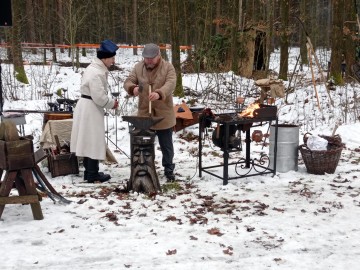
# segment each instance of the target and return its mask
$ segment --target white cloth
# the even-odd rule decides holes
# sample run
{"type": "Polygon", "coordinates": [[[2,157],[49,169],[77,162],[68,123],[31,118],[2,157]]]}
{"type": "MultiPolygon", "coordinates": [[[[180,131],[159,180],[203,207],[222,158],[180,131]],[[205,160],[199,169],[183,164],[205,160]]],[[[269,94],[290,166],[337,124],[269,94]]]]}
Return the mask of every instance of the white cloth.
{"type": "Polygon", "coordinates": [[[45,149],[51,148],[56,146],[56,142],[54,136],[57,135],[59,139],[61,145],[65,144],[66,142],[69,143],[70,141],[71,132],[72,128],[72,119],[67,119],[63,120],[49,120],[46,124],[40,138],[40,145],[45,149]]]}
{"type": "Polygon", "coordinates": [[[328,141],[325,139],[315,135],[312,135],[308,137],[307,142],[307,147],[311,150],[319,150],[323,151],[327,150],[328,141]]]}
{"type": "MultiPolygon", "coordinates": [[[[54,136],[57,135],[59,139],[61,146],[65,144],[70,142],[71,135],[73,122],[73,119],[68,119],[64,120],[49,120],[46,124],[40,138],[40,144],[44,150],[56,146],[56,142],[54,136]]],[[[106,144],[106,161],[116,163],[118,163],[110,150],[106,144]]]]}

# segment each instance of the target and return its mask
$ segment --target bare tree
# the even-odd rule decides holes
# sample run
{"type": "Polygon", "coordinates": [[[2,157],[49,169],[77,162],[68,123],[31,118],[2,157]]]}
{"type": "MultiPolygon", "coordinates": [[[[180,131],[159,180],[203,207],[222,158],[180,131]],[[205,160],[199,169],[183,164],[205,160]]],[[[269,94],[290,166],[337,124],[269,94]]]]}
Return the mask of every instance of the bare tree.
{"type": "Polygon", "coordinates": [[[354,3],[351,1],[344,1],[344,20],[343,25],[344,57],[344,63],[342,63],[342,71],[345,71],[346,74],[352,74],[350,67],[355,64],[356,60],[355,57],[356,47],[356,43],[358,28],[356,21],[356,16],[354,8],[354,3]]]}
{"type": "Polygon", "coordinates": [[[268,27],[266,33],[266,49],[265,64],[266,62],[265,68],[265,72],[268,73],[271,52],[273,51],[273,47],[274,47],[272,43],[274,31],[274,22],[275,24],[274,17],[274,1],[272,0],[271,1],[267,1],[267,5],[266,9],[267,11],[267,15],[268,27]]]}
{"type": "Polygon", "coordinates": [[[89,7],[90,2],[86,2],[82,5],[75,7],[75,0],[69,0],[64,3],[64,10],[63,17],[59,17],[65,28],[65,40],[70,44],[71,50],[71,58],[72,66],[75,67],[75,46],[79,29],[85,21],[87,8],[89,7]]]}
{"type": "MultiPolygon", "coordinates": [[[[26,28],[27,26],[28,40],[30,42],[36,42],[35,27],[34,8],[33,2],[32,0],[28,0],[27,2],[26,0],[26,5],[27,19],[26,28]]],[[[34,54],[38,53],[36,49],[31,49],[32,53],[34,54]]]]}
{"type": "Polygon", "coordinates": [[[334,80],[335,84],[342,84],[343,80],[341,72],[341,64],[343,57],[343,50],[341,50],[343,34],[342,35],[343,18],[342,14],[343,8],[343,0],[332,0],[332,9],[333,15],[332,32],[331,55],[331,62],[330,75],[334,80]]]}
{"type": "Polygon", "coordinates": [[[287,80],[288,65],[288,61],[289,37],[290,33],[289,26],[289,1],[287,0],[282,0],[280,1],[281,23],[280,46],[280,67],[279,78],[285,80],[287,80]]]}
{"type": "MultiPolygon", "coordinates": [[[[63,44],[64,42],[64,25],[65,24],[61,23],[59,25],[59,34],[58,39],[60,44],[63,44]]],[[[63,0],[58,0],[57,10],[58,14],[57,16],[58,18],[62,18],[64,17],[63,12],[63,0]]],[[[64,52],[64,48],[62,48],[59,50],[63,53],[64,52]]]]}
{"type": "MultiPolygon", "coordinates": [[[[133,27],[132,36],[132,42],[133,46],[138,46],[137,45],[137,0],[133,0],[133,27]]],[[[135,47],[133,49],[133,54],[136,55],[137,55],[137,48],[135,47]]]]}
{"type": "Polygon", "coordinates": [[[176,88],[174,92],[174,95],[179,97],[183,97],[184,93],[182,83],[181,69],[180,60],[180,56],[179,27],[179,19],[180,21],[179,13],[181,6],[181,2],[180,2],[176,0],[168,0],[170,24],[171,40],[171,44],[172,44],[171,48],[172,54],[172,63],[174,66],[177,75],[176,88]]]}
{"type": "Polygon", "coordinates": [[[22,56],[21,41],[21,33],[22,23],[21,10],[21,6],[22,0],[13,0],[12,3],[13,25],[11,28],[11,49],[12,61],[14,66],[14,70],[16,74],[16,79],[21,82],[27,84],[29,83],[24,68],[22,56]]]}
{"type": "MultiPolygon", "coordinates": [[[[309,64],[307,55],[308,55],[306,44],[307,40],[305,30],[306,32],[306,29],[302,29],[302,25],[299,25],[300,29],[299,31],[300,35],[300,50],[301,60],[300,65],[305,65],[309,64]]],[[[300,3],[300,20],[304,23],[308,21],[308,17],[307,0],[301,0],[300,3]]]]}
{"type": "MultiPolygon", "coordinates": [[[[121,42],[136,45],[150,41],[160,44],[171,43],[175,49],[180,45],[193,45],[194,49],[187,62],[189,70],[203,70],[219,72],[232,70],[236,73],[249,78],[255,76],[254,70],[266,70],[262,74],[266,74],[272,49],[281,45],[281,57],[280,78],[287,79],[287,56],[289,46],[299,46],[301,50],[301,64],[307,64],[306,40],[309,36],[316,51],[316,44],[329,48],[331,43],[332,76],[341,80],[341,65],[346,64],[346,73],[354,62],[354,52],[356,43],[355,26],[355,11],[352,1],[338,0],[323,0],[319,1],[301,0],[294,1],[284,0],[202,0],[180,1],[158,0],[106,0],[102,1],[80,0],[28,0],[20,1],[21,7],[18,12],[23,23],[15,31],[21,41],[58,44],[67,43],[71,48],[69,52],[73,66],[75,66],[75,44],[81,42],[95,43],[104,38],[116,39],[117,44],[121,42]],[[309,33],[307,37],[300,24],[293,25],[293,12],[301,19],[309,33]],[[177,19],[170,18],[170,10],[176,13],[177,19]],[[176,30],[176,37],[172,34],[176,30]],[[172,28],[177,26],[178,30],[172,28]]],[[[5,30],[0,29],[0,38],[5,39],[5,30]]],[[[46,53],[48,49],[44,49],[44,60],[46,60],[46,53]]],[[[138,54],[136,46],[133,50],[134,54],[138,54]]],[[[328,61],[326,54],[322,60],[328,61]]],[[[174,51],[173,58],[178,57],[174,51]]],[[[56,53],[52,57],[56,61],[56,53]]]]}

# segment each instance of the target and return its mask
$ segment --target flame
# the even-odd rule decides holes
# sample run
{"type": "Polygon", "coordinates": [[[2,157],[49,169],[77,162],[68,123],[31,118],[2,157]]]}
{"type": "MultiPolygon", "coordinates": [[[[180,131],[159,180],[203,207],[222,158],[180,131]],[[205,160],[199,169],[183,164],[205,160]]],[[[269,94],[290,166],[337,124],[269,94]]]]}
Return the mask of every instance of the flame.
{"type": "Polygon", "coordinates": [[[252,118],[254,117],[253,113],[255,110],[260,108],[260,104],[258,103],[253,103],[251,104],[245,109],[240,113],[239,112],[239,117],[245,117],[252,118]]]}

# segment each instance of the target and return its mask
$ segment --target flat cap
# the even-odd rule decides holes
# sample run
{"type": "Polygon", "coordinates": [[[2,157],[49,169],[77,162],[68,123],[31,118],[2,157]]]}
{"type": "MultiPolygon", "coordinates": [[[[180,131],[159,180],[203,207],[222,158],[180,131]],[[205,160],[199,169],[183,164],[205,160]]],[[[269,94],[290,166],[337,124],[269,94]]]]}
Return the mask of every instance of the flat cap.
{"type": "Polygon", "coordinates": [[[147,44],[146,44],[142,53],[142,56],[145,58],[153,58],[157,56],[159,54],[160,50],[159,46],[155,44],[151,43],[147,44]]]}

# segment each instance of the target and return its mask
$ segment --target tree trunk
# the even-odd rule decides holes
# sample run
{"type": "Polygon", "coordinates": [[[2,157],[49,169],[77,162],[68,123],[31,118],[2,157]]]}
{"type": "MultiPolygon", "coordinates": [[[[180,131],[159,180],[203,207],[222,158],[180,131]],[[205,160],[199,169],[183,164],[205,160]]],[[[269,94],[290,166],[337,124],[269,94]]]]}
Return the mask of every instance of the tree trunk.
{"type": "Polygon", "coordinates": [[[187,5],[187,1],[182,1],[183,3],[183,9],[184,25],[184,41],[184,45],[189,45],[191,44],[190,41],[191,40],[189,36],[190,31],[189,30],[189,26],[188,19],[189,21],[187,5]]]}
{"type": "MultiPolygon", "coordinates": [[[[355,61],[356,44],[353,38],[356,38],[356,32],[358,31],[358,27],[357,24],[345,24],[344,22],[344,26],[347,26],[350,32],[346,33],[344,33],[344,57],[345,62],[343,63],[343,67],[346,74],[347,75],[353,74],[350,67],[355,64],[356,60],[355,61]]],[[[354,3],[351,1],[344,1],[344,21],[356,21],[356,16],[354,8],[354,3]]]]}
{"type": "Polygon", "coordinates": [[[232,19],[233,23],[231,27],[231,32],[230,41],[231,39],[230,55],[227,56],[228,62],[229,60],[229,65],[230,69],[236,73],[238,69],[238,64],[239,60],[238,54],[239,56],[238,50],[240,47],[238,41],[238,32],[241,21],[237,21],[242,18],[238,16],[240,11],[241,13],[242,6],[238,6],[238,1],[234,0],[233,3],[232,15],[232,19]]]}
{"type": "MultiPolygon", "coordinates": [[[[137,46],[137,0],[133,0],[133,21],[132,38],[132,45],[135,46],[137,46]]],[[[133,48],[133,53],[134,55],[138,55],[136,47],[133,48]]]]}
{"type": "Polygon", "coordinates": [[[332,35],[331,54],[330,77],[332,77],[336,85],[343,84],[343,80],[341,72],[341,66],[343,50],[342,49],[342,44],[343,46],[342,39],[343,35],[342,33],[343,19],[342,21],[343,1],[341,0],[332,0],[333,21],[332,28],[332,35]]]}
{"type": "Polygon", "coordinates": [[[20,82],[27,84],[29,83],[24,68],[22,56],[21,41],[21,11],[21,0],[13,0],[12,3],[13,27],[12,25],[11,32],[11,47],[12,61],[14,66],[14,70],[16,74],[16,79],[20,82]]]}
{"type": "Polygon", "coordinates": [[[221,0],[216,0],[216,10],[215,23],[216,27],[215,30],[215,34],[220,34],[220,26],[221,10],[221,0]]]}
{"type": "MultiPolygon", "coordinates": [[[[64,0],[58,0],[58,5],[57,9],[58,13],[57,18],[59,18],[59,38],[58,36],[60,45],[65,43],[64,36],[64,25],[62,21],[61,22],[61,18],[65,17],[64,16],[63,11],[63,5],[62,1],[64,0]]],[[[60,51],[62,53],[64,53],[64,48],[61,48],[60,51]]]]}
{"type": "MultiPolygon", "coordinates": [[[[35,21],[34,14],[33,2],[32,0],[28,0],[27,2],[26,0],[27,21],[28,37],[28,41],[33,43],[36,42],[35,30],[35,26],[34,21],[35,21]]],[[[30,51],[34,54],[38,53],[37,52],[37,49],[35,48],[30,51]]]]}
{"type": "Polygon", "coordinates": [[[84,23],[84,21],[86,17],[86,12],[88,9],[88,7],[86,3],[84,3],[78,6],[75,6],[76,2],[75,0],[68,0],[65,4],[65,17],[61,19],[65,26],[66,30],[66,38],[67,40],[70,44],[70,52],[72,65],[74,68],[75,64],[75,52],[77,36],[80,28],[84,23]]]}
{"type": "Polygon", "coordinates": [[[269,1],[267,1],[267,16],[269,23],[268,31],[266,33],[266,60],[265,73],[268,74],[269,67],[270,61],[271,53],[273,50],[273,46],[272,42],[274,33],[273,31],[274,19],[274,4],[273,0],[269,1]]]}
{"type": "Polygon", "coordinates": [[[174,92],[174,96],[180,97],[184,97],[184,93],[182,83],[181,69],[180,60],[180,52],[179,29],[179,13],[181,2],[180,2],[176,0],[168,0],[169,12],[170,23],[171,41],[172,47],[171,45],[172,57],[172,63],[174,66],[176,73],[177,80],[176,83],[176,88],[174,92]]]}
{"type": "Polygon", "coordinates": [[[253,73],[253,69],[255,50],[254,42],[256,37],[256,30],[254,29],[249,29],[248,31],[244,32],[241,33],[240,37],[242,50],[245,52],[243,57],[238,61],[238,65],[239,75],[243,76],[244,77],[249,78],[251,77],[253,73]]]}
{"type": "Polygon", "coordinates": [[[281,27],[282,27],[280,35],[280,65],[279,78],[285,80],[287,80],[288,67],[288,56],[289,42],[289,1],[287,0],[281,0],[280,4],[281,20],[281,27]]]}
{"type": "MultiPolygon", "coordinates": [[[[302,29],[302,27],[300,23],[299,22],[300,41],[300,52],[301,58],[300,65],[302,69],[302,65],[306,65],[309,63],[308,60],[308,53],[306,45],[307,40],[305,30],[307,29],[302,29]]],[[[307,0],[301,0],[300,5],[300,21],[301,19],[304,24],[307,20],[308,22],[307,17],[308,12],[307,9],[307,0]]]]}
{"type": "Polygon", "coordinates": [[[53,62],[57,62],[57,56],[55,46],[55,34],[57,31],[54,20],[55,17],[56,19],[56,10],[54,0],[52,0],[48,2],[49,7],[49,11],[50,17],[48,21],[49,23],[49,36],[52,47],[50,50],[52,54],[52,60],[53,62]]]}

